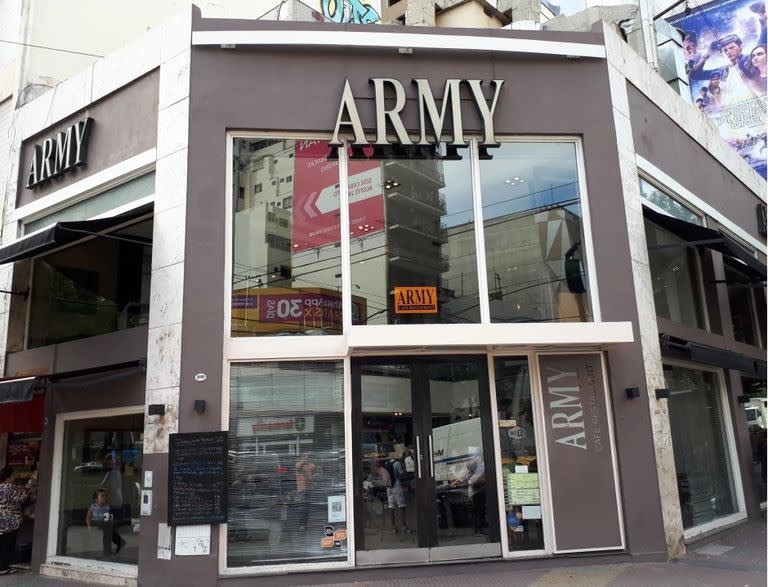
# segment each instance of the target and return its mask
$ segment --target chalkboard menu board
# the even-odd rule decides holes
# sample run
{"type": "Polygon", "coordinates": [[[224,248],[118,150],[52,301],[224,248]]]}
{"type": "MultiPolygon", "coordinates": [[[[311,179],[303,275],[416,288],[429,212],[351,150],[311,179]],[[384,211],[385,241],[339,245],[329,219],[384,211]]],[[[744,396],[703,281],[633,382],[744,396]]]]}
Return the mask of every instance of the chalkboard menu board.
{"type": "Polygon", "coordinates": [[[228,432],[205,432],[171,434],[169,438],[169,460],[168,521],[169,525],[188,525],[225,523],[227,519],[228,432]]]}

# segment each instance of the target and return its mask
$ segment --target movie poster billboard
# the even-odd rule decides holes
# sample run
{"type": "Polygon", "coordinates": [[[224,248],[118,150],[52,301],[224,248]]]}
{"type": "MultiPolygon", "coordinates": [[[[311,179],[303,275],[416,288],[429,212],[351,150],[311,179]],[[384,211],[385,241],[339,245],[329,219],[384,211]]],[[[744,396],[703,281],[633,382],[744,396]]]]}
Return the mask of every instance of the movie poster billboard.
{"type": "MultiPolygon", "coordinates": [[[[339,183],[338,161],[328,159],[331,150],[327,141],[303,140],[297,142],[294,163],[294,176],[292,240],[292,251],[294,255],[309,250],[340,242],[339,183]]],[[[348,187],[350,222],[356,227],[361,226],[367,235],[384,230],[384,208],[382,184],[381,161],[350,161],[348,187]]]]}
{"type": "Polygon", "coordinates": [[[683,48],[692,101],[698,107],[716,124],[722,137],[762,176],[766,178],[766,160],[768,156],[766,145],[766,90],[768,66],[766,62],[766,9],[764,0],[728,0],[711,2],[696,8],[688,15],[682,14],[669,19],[670,24],[684,32],[683,48]]]}

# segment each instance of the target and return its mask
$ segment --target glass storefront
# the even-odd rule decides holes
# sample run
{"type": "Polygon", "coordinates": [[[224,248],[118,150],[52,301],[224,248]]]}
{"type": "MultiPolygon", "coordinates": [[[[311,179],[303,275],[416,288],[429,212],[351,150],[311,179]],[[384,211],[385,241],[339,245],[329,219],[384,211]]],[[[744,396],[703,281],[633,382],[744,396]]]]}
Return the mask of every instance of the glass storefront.
{"type": "Polygon", "coordinates": [[[235,567],[294,562],[347,560],[346,519],[346,487],[343,402],[343,367],[341,362],[271,362],[231,364],[230,424],[229,521],[227,527],[227,565],[235,567]]]}
{"type": "Polygon", "coordinates": [[[341,235],[339,151],[321,140],[235,138],[233,144],[233,248],[231,318],[231,336],[340,334],[343,328],[341,290],[343,267],[341,241],[349,241],[351,325],[505,323],[511,322],[592,321],[586,260],[589,246],[584,227],[576,141],[506,142],[479,157],[480,185],[473,184],[472,149],[441,144],[425,147],[349,147],[348,154],[349,235],[341,235]],[[479,272],[476,228],[483,222],[485,265],[479,272]],[[487,279],[489,315],[484,319],[481,301],[479,279],[487,279]],[[484,216],[476,219],[478,205],[484,216]]]}
{"type": "MultiPolygon", "coordinates": [[[[478,150],[440,144],[427,147],[349,147],[345,153],[320,140],[236,138],[233,143],[231,336],[341,335],[344,325],[457,324],[592,320],[587,261],[589,242],[585,232],[576,141],[507,142],[472,161],[478,150]],[[341,232],[340,184],[348,184],[349,235],[341,232]],[[341,274],[349,283],[351,315],[342,321],[341,274]]],[[[451,560],[502,555],[502,540],[512,550],[545,550],[529,366],[526,357],[499,358],[494,361],[500,420],[493,423],[487,354],[461,356],[354,357],[350,360],[354,492],[347,496],[345,442],[342,361],[230,362],[230,477],[226,556],[228,568],[309,562],[347,561],[346,499],[355,499],[357,564],[451,560]],[[501,434],[501,469],[495,461],[494,433],[501,434]],[[503,499],[506,517],[499,516],[499,499],[503,499]]]]}
{"type": "Polygon", "coordinates": [[[768,426],[768,393],[765,380],[742,377],[742,386],[743,394],[749,397],[749,403],[743,404],[749,434],[751,453],[751,468],[750,475],[753,492],[761,503],[766,502],[766,430],[768,426]]]}
{"type": "Polygon", "coordinates": [[[675,461],[683,527],[689,529],[735,513],[738,509],[732,475],[732,467],[726,430],[727,406],[723,406],[720,384],[717,373],[676,366],[665,366],[664,371],[670,394],[668,402],[669,415],[675,461]]]}
{"type": "Polygon", "coordinates": [[[510,551],[544,549],[544,542],[539,473],[529,367],[527,358],[495,358],[496,397],[498,413],[498,428],[501,456],[501,469],[504,491],[504,508],[506,515],[506,537],[510,551]]]}
{"type": "Polygon", "coordinates": [[[71,420],[65,422],[62,458],[61,485],[57,547],[57,555],[132,564],[137,564],[140,521],[139,513],[140,485],[143,473],[143,413],[120,416],[71,420]]]}
{"type": "Polygon", "coordinates": [[[420,356],[354,359],[352,387],[354,413],[359,413],[360,433],[354,440],[358,499],[356,505],[361,526],[356,536],[358,555],[364,563],[432,561],[455,558],[457,551],[465,556],[500,555],[493,456],[489,446],[491,415],[485,356],[461,357],[420,356]]]}

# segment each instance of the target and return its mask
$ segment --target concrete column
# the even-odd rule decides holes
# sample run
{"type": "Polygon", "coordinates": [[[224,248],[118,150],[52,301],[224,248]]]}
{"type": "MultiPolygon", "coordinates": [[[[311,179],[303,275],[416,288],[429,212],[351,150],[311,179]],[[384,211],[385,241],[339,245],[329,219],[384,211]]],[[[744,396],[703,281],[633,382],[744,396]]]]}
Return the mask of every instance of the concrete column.
{"type": "Polygon", "coordinates": [[[161,404],[165,406],[165,416],[150,416],[145,412],[144,435],[144,469],[153,473],[153,510],[151,516],[142,516],[139,556],[139,583],[143,585],[167,584],[171,562],[158,558],[158,525],[166,521],[167,507],[167,467],[169,434],[178,432],[181,367],[181,346],[186,212],[188,123],[189,115],[189,80],[191,49],[191,9],[180,14],[164,26],[161,35],[154,220],[146,383],[146,404],[161,404]]]}
{"type": "Polygon", "coordinates": [[[497,6],[498,10],[508,14],[512,20],[513,26],[515,22],[525,21],[532,21],[540,24],[541,0],[498,0],[497,6]]]}
{"type": "Polygon", "coordinates": [[[435,5],[434,1],[426,0],[408,0],[405,15],[405,24],[408,26],[424,26],[435,27],[435,5]]]}
{"type": "MultiPolygon", "coordinates": [[[[19,156],[21,150],[22,134],[21,129],[22,121],[15,116],[14,104],[15,100],[12,96],[0,104],[0,144],[8,150],[0,149],[0,197],[2,197],[2,231],[0,242],[3,246],[16,240],[18,223],[10,219],[10,215],[14,213],[18,186],[17,180],[18,176],[19,156]]],[[[12,304],[16,305],[10,294],[0,292],[0,373],[5,374],[5,358],[8,351],[7,345],[8,333],[12,304]]],[[[13,283],[13,264],[8,264],[0,267],[0,290],[11,291],[13,283]]]]}
{"type": "Polygon", "coordinates": [[[622,40],[607,24],[604,29],[613,107],[613,115],[616,131],[625,210],[629,239],[636,307],[638,312],[639,334],[645,368],[645,387],[648,397],[656,461],[663,522],[668,554],[670,558],[678,558],[685,553],[685,546],[667,404],[667,399],[656,400],[655,389],[666,387],[658,338],[658,331],[642,210],[642,198],[640,193],[625,77],[620,68],[626,66],[622,56],[622,40]]]}

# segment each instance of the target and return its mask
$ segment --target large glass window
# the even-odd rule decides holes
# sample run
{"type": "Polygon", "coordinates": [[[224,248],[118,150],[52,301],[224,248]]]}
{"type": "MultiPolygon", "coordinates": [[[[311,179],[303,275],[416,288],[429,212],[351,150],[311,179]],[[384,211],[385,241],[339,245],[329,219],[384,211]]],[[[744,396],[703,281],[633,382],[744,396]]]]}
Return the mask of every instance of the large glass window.
{"type": "Polygon", "coordinates": [[[498,415],[498,429],[501,452],[501,461],[508,546],[510,550],[544,549],[544,545],[538,464],[528,361],[524,358],[498,358],[494,360],[498,415]]]}
{"type": "Polygon", "coordinates": [[[644,179],[640,177],[640,188],[642,197],[670,215],[681,220],[698,225],[703,225],[702,217],[667,194],[648,182],[644,179]]]}
{"type": "Polygon", "coordinates": [[[235,336],[340,334],[342,327],[340,289],[341,285],[339,195],[339,163],[331,158],[332,150],[324,140],[235,139],[233,169],[233,248],[231,333],[235,336]]]}
{"type": "Polygon", "coordinates": [[[752,345],[758,346],[758,312],[755,302],[760,298],[759,294],[763,290],[762,285],[754,286],[752,279],[734,266],[739,262],[724,256],[724,265],[728,296],[734,339],[752,345]]]}
{"type": "Polygon", "coordinates": [[[348,147],[349,236],[340,233],[338,150],[319,140],[236,138],[233,143],[233,245],[231,333],[235,336],[338,334],[342,332],[342,286],[341,239],[350,239],[351,325],[436,324],[480,323],[481,315],[479,279],[487,279],[491,322],[590,321],[592,317],[586,262],[588,244],[585,239],[576,142],[508,142],[480,155],[480,186],[473,183],[472,149],[447,145],[348,147]],[[482,192],[486,266],[479,277],[475,210],[482,192]]]}
{"type": "Polygon", "coordinates": [[[735,490],[733,486],[725,425],[726,406],[722,406],[720,385],[715,373],[687,368],[665,366],[666,383],[670,391],[668,406],[683,524],[686,529],[710,522],[734,513],[737,509],[735,490]]]}
{"type": "Polygon", "coordinates": [[[143,474],[143,414],[72,420],[65,422],[62,454],[61,489],[57,543],[57,555],[132,564],[137,564],[140,521],[139,510],[140,486],[143,474]]]}
{"type": "Polygon", "coordinates": [[[107,333],[148,324],[151,271],[152,237],[153,220],[147,220],[119,230],[104,237],[97,237],[37,259],[34,263],[29,324],[28,349],[107,333]]]}
{"type": "Polygon", "coordinates": [[[346,521],[346,490],[343,401],[343,364],[339,362],[269,362],[231,365],[230,402],[230,474],[227,562],[230,567],[310,561],[347,560],[346,521]]]}
{"type": "Polygon", "coordinates": [[[519,142],[502,144],[500,148],[492,150],[492,158],[481,160],[480,164],[487,278],[492,322],[587,321],[592,320],[585,263],[585,250],[588,245],[584,236],[575,143],[551,143],[519,142]]]}
{"type": "Polygon", "coordinates": [[[766,430],[768,426],[768,393],[765,380],[742,377],[742,387],[744,395],[749,396],[749,403],[744,404],[745,414],[750,439],[751,455],[751,478],[753,491],[761,503],[766,502],[766,430]]]}
{"type": "Polygon", "coordinates": [[[703,328],[704,324],[699,285],[699,276],[697,260],[698,251],[680,238],[662,229],[646,219],[645,228],[656,315],[695,328],[703,328]]]}
{"type": "Polygon", "coordinates": [[[456,323],[475,323],[480,321],[471,174],[468,150],[448,150],[446,145],[404,152],[354,151],[349,165],[351,264],[352,294],[364,300],[353,304],[360,313],[359,324],[456,323]]]}

